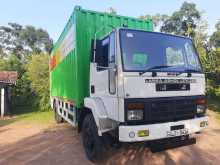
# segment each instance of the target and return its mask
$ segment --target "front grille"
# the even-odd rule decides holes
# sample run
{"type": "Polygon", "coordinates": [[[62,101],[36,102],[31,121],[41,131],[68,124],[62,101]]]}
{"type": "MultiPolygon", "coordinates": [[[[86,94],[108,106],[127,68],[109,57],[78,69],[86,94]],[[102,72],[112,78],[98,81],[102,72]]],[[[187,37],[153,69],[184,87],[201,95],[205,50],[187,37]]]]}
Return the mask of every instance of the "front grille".
{"type": "Polygon", "coordinates": [[[183,120],[191,119],[195,117],[196,115],[196,104],[195,100],[205,96],[191,96],[189,97],[179,97],[161,98],[141,99],[126,99],[125,102],[125,121],[129,124],[150,124],[168,122],[183,120]],[[127,115],[126,110],[127,112],[127,105],[130,103],[136,103],[136,102],[145,104],[144,115],[144,120],[142,121],[127,121],[126,117],[127,115]]]}
{"type": "Polygon", "coordinates": [[[194,117],[196,113],[196,106],[194,102],[195,101],[189,100],[167,100],[165,101],[153,101],[150,103],[150,109],[148,109],[148,114],[146,117],[147,119],[153,123],[158,122],[176,121],[181,120],[194,118],[194,117]]]}

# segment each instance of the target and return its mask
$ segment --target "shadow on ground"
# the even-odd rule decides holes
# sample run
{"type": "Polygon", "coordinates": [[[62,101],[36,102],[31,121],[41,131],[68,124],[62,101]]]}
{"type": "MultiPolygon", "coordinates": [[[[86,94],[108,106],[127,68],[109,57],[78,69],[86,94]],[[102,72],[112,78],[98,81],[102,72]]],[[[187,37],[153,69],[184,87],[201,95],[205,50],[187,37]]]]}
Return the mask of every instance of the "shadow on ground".
{"type": "Polygon", "coordinates": [[[5,126],[13,123],[23,119],[25,117],[18,117],[20,118],[12,117],[8,117],[4,119],[0,119],[0,127],[4,127],[5,126]]]}
{"type": "MultiPolygon", "coordinates": [[[[30,165],[61,165],[69,165],[71,164],[76,165],[81,164],[85,165],[87,164],[92,164],[86,159],[84,151],[82,147],[80,135],[72,128],[66,124],[64,124],[51,129],[49,129],[33,136],[28,137],[14,143],[5,145],[0,145],[0,164],[15,165],[23,164],[30,165]]],[[[118,150],[113,149],[109,150],[105,156],[103,157],[103,161],[96,164],[102,164],[113,165],[117,164],[122,165],[142,165],[157,164],[159,165],[168,164],[172,165],[177,164],[199,164],[201,165],[218,163],[220,161],[220,157],[214,156],[212,152],[208,148],[200,146],[200,143],[204,141],[199,139],[198,138],[199,143],[195,145],[191,146],[183,147],[176,149],[169,150],[157,153],[150,153],[152,152],[141,144],[132,144],[134,145],[125,144],[118,150]]],[[[213,135],[220,134],[218,130],[213,130],[213,135]]],[[[211,136],[205,133],[203,136],[211,136]]],[[[218,145],[210,143],[209,145],[218,145]]],[[[217,152],[214,148],[213,147],[213,151],[217,152]]],[[[217,153],[220,153],[219,149],[217,153]]]]}

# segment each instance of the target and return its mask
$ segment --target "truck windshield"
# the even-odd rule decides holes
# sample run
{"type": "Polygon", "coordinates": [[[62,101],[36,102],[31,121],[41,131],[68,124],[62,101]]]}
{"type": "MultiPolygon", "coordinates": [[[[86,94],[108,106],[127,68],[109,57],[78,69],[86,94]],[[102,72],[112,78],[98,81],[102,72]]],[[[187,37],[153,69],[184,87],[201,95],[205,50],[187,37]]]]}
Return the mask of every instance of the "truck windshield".
{"type": "Polygon", "coordinates": [[[192,42],[190,39],[166,34],[152,32],[138,31],[137,30],[121,29],[120,32],[121,52],[122,50],[123,67],[125,71],[138,71],[142,72],[150,70],[183,72],[189,71],[192,72],[202,72],[202,71],[199,59],[192,42]]]}

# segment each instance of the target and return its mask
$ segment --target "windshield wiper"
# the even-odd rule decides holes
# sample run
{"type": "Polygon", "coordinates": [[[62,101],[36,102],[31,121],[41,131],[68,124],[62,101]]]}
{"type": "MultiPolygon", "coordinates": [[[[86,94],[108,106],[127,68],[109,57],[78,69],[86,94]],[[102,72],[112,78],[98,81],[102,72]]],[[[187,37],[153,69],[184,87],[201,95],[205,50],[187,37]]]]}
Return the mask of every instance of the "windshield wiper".
{"type": "Polygon", "coordinates": [[[140,75],[142,75],[147,72],[152,71],[156,69],[159,69],[171,67],[173,66],[163,65],[158,65],[160,66],[155,66],[151,67],[146,70],[142,72],[140,72],[140,75]]]}
{"type": "Polygon", "coordinates": [[[201,71],[194,69],[186,69],[184,70],[187,74],[187,77],[192,77],[192,73],[197,73],[201,71]]]}
{"type": "Polygon", "coordinates": [[[187,73],[187,77],[192,77],[192,73],[197,73],[201,71],[194,69],[185,69],[184,71],[179,73],[179,74],[176,75],[179,76],[185,73],[187,73]]]}
{"type": "Polygon", "coordinates": [[[184,71],[188,73],[196,72],[194,73],[199,72],[201,71],[194,69],[185,69],[184,71]]]}

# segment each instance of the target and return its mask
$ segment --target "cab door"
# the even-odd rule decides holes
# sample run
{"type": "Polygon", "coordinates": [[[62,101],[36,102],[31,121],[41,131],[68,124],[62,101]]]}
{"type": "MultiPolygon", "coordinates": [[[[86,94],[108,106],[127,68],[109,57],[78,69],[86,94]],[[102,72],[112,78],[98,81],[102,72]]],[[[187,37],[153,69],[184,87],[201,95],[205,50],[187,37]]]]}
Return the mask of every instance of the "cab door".
{"type": "Polygon", "coordinates": [[[116,76],[117,71],[116,62],[116,47],[115,36],[115,32],[113,32],[107,37],[100,41],[99,46],[96,48],[95,63],[93,66],[92,72],[90,77],[91,81],[91,85],[93,89],[91,91],[91,96],[101,98],[106,108],[109,118],[116,120],[118,120],[118,107],[117,86],[117,80],[116,76]]]}

